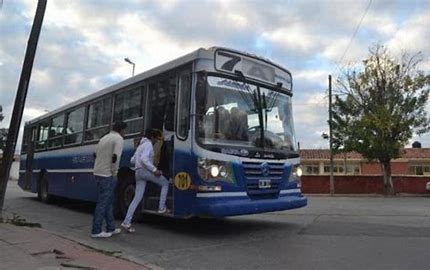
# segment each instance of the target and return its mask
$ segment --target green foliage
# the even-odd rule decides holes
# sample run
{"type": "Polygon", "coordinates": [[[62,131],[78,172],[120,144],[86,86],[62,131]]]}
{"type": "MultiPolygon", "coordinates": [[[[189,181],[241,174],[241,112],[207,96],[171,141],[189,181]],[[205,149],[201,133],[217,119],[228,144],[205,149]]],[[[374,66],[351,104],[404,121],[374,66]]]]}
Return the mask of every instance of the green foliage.
{"type": "Polygon", "coordinates": [[[1,150],[5,151],[4,150],[6,146],[6,142],[8,131],[8,129],[6,129],[0,128],[0,150],[1,150]]]}
{"type": "Polygon", "coordinates": [[[333,136],[337,149],[342,147],[347,151],[357,151],[370,160],[377,160],[384,164],[389,163],[391,159],[399,158],[401,151],[412,137],[415,131],[419,135],[430,131],[430,120],[427,116],[426,107],[430,89],[430,77],[417,69],[417,65],[421,62],[420,54],[411,56],[404,54],[401,60],[396,60],[390,56],[385,48],[379,44],[370,49],[369,58],[363,61],[363,68],[359,71],[350,70],[346,75],[344,83],[339,95],[335,97],[333,108],[333,136]]]}

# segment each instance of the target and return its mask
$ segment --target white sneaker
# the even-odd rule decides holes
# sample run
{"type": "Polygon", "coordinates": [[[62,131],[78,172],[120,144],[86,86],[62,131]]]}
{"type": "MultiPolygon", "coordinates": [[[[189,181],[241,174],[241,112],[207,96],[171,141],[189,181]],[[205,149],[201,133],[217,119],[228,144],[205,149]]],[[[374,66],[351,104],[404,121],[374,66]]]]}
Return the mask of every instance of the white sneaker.
{"type": "Polygon", "coordinates": [[[127,225],[128,224],[121,223],[121,227],[123,227],[127,232],[131,233],[135,232],[135,229],[131,227],[131,224],[127,225]]]}
{"type": "Polygon", "coordinates": [[[91,237],[94,238],[108,238],[112,236],[112,233],[110,232],[105,232],[103,231],[97,234],[92,234],[91,237]]]}
{"type": "Polygon", "coordinates": [[[116,235],[121,233],[121,229],[120,228],[116,228],[114,231],[108,232],[112,234],[110,235],[116,235]]]}

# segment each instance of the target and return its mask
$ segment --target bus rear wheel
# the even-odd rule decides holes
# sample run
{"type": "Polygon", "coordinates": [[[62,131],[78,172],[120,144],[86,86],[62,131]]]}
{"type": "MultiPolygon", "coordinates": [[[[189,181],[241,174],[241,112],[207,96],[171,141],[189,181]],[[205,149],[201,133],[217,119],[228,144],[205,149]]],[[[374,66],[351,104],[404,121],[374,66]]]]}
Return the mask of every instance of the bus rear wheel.
{"type": "MultiPolygon", "coordinates": [[[[118,210],[120,217],[124,218],[126,216],[128,208],[132,201],[134,197],[135,191],[135,179],[129,175],[126,178],[119,182],[118,197],[118,210]]],[[[140,206],[136,209],[135,213],[139,213],[140,211],[140,206]]]]}
{"type": "Polygon", "coordinates": [[[52,198],[52,197],[48,192],[48,185],[49,187],[47,175],[45,173],[41,175],[38,182],[38,199],[42,202],[47,203],[51,202],[52,198]]]}

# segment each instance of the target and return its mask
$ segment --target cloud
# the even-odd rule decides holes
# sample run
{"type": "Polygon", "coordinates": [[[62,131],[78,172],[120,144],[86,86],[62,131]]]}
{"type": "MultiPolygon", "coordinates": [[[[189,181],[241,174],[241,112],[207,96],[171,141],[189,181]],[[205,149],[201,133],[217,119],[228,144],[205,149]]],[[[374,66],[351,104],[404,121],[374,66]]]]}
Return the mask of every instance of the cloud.
{"type": "Polygon", "coordinates": [[[430,42],[430,28],[427,26],[430,25],[430,12],[426,12],[428,13],[410,19],[398,30],[388,42],[389,48],[398,52],[404,51],[415,52],[426,52],[428,55],[428,45],[430,42]]]}
{"type": "Polygon", "coordinates": [[[28,119],[35,118],[47,113],[48,111],[47,109],[32,107],[28,107],[24,109],[23,115],[24,119],[28,119]]]}

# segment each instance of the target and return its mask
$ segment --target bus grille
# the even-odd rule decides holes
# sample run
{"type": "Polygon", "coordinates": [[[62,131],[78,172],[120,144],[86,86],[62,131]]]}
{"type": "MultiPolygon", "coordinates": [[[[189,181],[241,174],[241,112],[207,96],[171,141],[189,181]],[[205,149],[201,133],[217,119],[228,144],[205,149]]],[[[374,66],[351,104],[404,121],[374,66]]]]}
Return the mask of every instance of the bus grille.
{"type": "Polygon", "coordinates": [[[275,198],[279,196],[279,186],[282,180],[284,172],[284,163],[266,162],[243,162],[242,164],[244,173],[246,180],[246,184],[248,196],[254,199],[266,199],[275,198]],[[270,188],[259,188],[259,180],[270,180],[270,188]]]}

